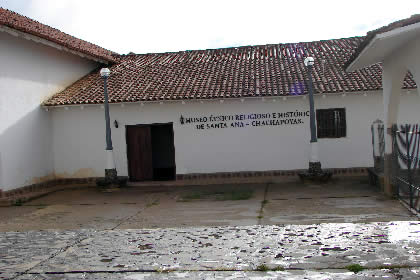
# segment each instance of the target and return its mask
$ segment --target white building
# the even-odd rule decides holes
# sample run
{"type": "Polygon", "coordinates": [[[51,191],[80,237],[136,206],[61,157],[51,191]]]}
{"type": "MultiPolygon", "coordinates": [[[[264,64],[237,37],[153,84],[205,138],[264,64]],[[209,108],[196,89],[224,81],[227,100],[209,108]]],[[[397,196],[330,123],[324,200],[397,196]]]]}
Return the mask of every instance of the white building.
{"type": "Polygon", "coordinates": [[[32,186],[53,181],[55,177],[51,114],[42,109],[40,104],[54,94],[62,90],[93,70],[115,61],[112,52],[73,37],[48,26],[39,23],[10,11],[0,8],[0,148],[0,198],[2,192],[26,186],[32,186]]]}
{"type": "MultiPolygon", "coordinates": [[[[6,116],[5,110],[23,110],[2,128],[1,143],[0,188],[6,191],[35,183],[41,176],[48,180],[96,178],[104,176],[105,160],[105,127],[103,103],[103,83],[98,71],[105,63],[110,63],[111,76],[108,80],[112,134],[116,167],[119,176],[129,176],[132,181],[172,179],[198,174],[217,174],[221,176],[254,175],[256,171],[277,175],[308,168],[309,148],[309,122],[306,83],[307,76],[303,61],[306,56],[313,56],[315,60],[313,79],[315,87],[320,160],[323,167],[341,172],[362,173],[373,164],[370,125],[377,119],[383,119],[381,65],[377,64],[354,72],[346,73],[343,66],[364,39],[360,37],[293,44],[286,44],[155,54],[116,56],[109,52],[100,57],[78,50],[59,50],[36,41],[29,41],[24,36],[16,37],[5,30],[0,45],[2,58],[15,53],[23,45],[26,49],[14,55],[21,60],[10,61],[13,70],[1,71],[1,99],[14,97],[16,105],[1,106],[0,116],[6,116]],[[55,66],[33,85],[31,75],[41,68],[46,72],[50,63],[55,66]],[[35,110],[39,116],[25,125],[25,120],[35,110]],[[21,84],[21,69],[28,71],[21,84]],[[27,84],[27,88],[19,89],[16,85],[27,84]],[[38,54],[27,57],[28,50],[38,54]],[[3,94],[11,88],[17,88],[12,92],[3,94]],[[28,109],[22,106],[28,99],[28,109]],[[22,124],[14,128],[13,123],[22,124]]],[[[419,119],[417,109],[420,101],[415,82],[409,72],[401,90],[399,122],[417,123],[419,119]]]]}

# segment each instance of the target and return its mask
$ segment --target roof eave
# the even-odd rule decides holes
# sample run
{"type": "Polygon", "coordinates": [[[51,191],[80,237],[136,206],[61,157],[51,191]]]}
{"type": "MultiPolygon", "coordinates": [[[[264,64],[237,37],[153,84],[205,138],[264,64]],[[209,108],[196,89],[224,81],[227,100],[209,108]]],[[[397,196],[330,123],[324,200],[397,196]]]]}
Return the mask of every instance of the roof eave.
{"type": "Polygon", "coordinates": [[[414,24],[402,27],[383,33],[377,34],[352,62],[346,67],[346,72],[351,72],[383,61],[388,55],[392,53],[397,49],[411,40],[416,37],[416,33],[420,34],[420,22],[414,24]]]}
{"type": "Polygon", "coordinates": [[[118,60],[111,60],[103,58],[96,57],[86,53],[71,49],[62,45],[29,33],[24,32],[5,25],[0,25],[0,32],[2,31],[14,36],[23,38],[27,40],[34,41],[34,42],[46,45],[62,51],[65,51],[84,58],[95,61],[100,63],[105,64],[115,63],[118,60]]]}

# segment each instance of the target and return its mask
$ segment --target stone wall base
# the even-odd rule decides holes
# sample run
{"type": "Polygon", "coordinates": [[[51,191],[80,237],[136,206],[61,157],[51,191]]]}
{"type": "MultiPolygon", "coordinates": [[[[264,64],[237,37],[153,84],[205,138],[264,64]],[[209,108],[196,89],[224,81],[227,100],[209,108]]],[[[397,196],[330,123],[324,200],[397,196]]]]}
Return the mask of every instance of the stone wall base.
{"type": "MultiPolygon", "coordinates": [[[[191,174],[177,174],[176,181],[146,182],[132,183],[129,185],[138,186],[150,186],[159,185],[178,186],[196,184],[212,184],[216,183],[220,184],[225,183],[243,183],[274,182],[278,180],[292,179],[304,170],[290,170],[284,171],[274,170],[272,171],[256,171],[234,172],[207,173],[191,174]]],[[[60,190],[82,187],[96,186],[97,177],[92,177],[88,178],[67,178],[57,179],[41,183],[30,185],[7,191],[0,190],[0,206],[18,205],[29,200],[60,190]]],[[[325,169],[332,172],[334,177],[349,176],[361,176],[367,174],[367,168],[363,167],[357,168],[349,168],[325,169]]]]}

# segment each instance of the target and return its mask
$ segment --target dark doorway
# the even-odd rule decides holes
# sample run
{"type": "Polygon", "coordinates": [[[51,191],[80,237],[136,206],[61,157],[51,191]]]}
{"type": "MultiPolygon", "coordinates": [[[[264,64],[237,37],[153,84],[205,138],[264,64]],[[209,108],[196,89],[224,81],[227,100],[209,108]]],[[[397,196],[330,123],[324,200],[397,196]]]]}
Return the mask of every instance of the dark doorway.
{"type": "Polygon", "coordinates": [[[175,152],[174,145],[173,128],[172,124],[164,124],[160,125],[151,125],[152,145],[153,176],[153,180],[171,180],[175,179],[175,152]]]}
{"type": "Polygon", "coordinates": [[[127,126],[126,132],[128,169],[129,176],[131,181],[162,180],[174,180],[176,175],[173,127],[172,123],[167,124],[161,124],[143,125],[127,126]]]}

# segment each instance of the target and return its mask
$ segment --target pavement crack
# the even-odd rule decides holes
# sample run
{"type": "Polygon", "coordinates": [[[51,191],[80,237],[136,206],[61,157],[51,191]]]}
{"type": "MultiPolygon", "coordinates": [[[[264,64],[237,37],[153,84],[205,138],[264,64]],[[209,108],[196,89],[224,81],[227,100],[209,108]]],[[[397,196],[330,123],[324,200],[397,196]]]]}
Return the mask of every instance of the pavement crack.
{"type": "Polygon", "coordinates": [[[23,275],[28,274],[41,274],[39,273],[32,273],[28,272],[43,264],[51,260],[58,255],[79,244],[85,240],[89,239],[91,235],[89,233],[86,237],[82,237],[80,236],[84,233],[78,233],[77,236],[76,240],[72,243],[59,249],[55,252],[53,253],[47,258],[41,261],[33,266],[22,272],[18,273],[12,278],[11,277],[12,280],[23,275]]]}
{"type": "Polygon", "coordinates": [[[121,226],[123,224],[130,220],[132,218],[136,216],[146,209],[147,208],[151,207],[151,206],[159,204],[159,199],[155,200],[152,202],[148,204],[132,215],[130,215],[128,216],[119,223],[118,222],[115,226],[108,229],[106,230],[114,230],[121,226]]]}
{"type": "Polygon", "coordinates": [[[267,196],[267,195],[269,188],[270,183],[267,183],[265,187],[263,199],[261,202],[261,206],[259,211],[258,214],[258,225],[261,225],[261,221],[263,217],[264,208],[267,203],[268,203],[267,196]]]}
{"type": "Polygon", "coordinates": [[[139,214],[147,208],[148,207],[144,207],[142,208],[138,211],[132,215],[130,215],[128,216],[119,223],[118,222],[115,226],[108,229],[106,230],[114,230],[116,229],[129,220],[139,214]]]}

